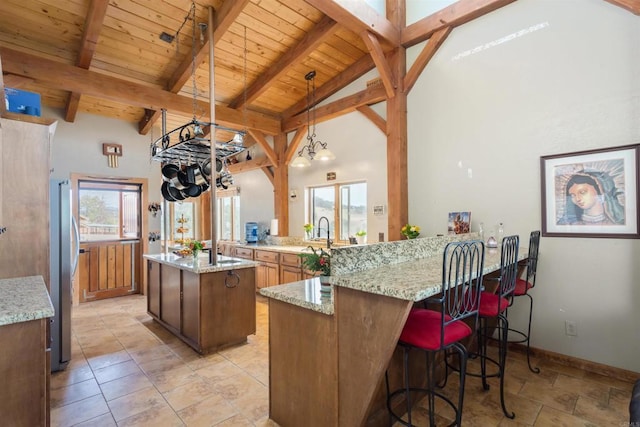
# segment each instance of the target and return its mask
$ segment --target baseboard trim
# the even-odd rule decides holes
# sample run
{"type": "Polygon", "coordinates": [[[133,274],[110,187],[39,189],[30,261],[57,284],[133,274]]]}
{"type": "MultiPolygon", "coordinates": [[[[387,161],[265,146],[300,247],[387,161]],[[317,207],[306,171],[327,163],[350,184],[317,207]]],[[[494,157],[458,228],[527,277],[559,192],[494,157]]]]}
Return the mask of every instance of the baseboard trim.
{"type": "MultiPolygon", "coordinates": [[[[627,370],[587,360],[546,350],[532,347],[530,349],[531,355],[539,359],[543,359],[558,363],[566,366],[573,367],[597,374],[612,377],[619,380],[633,383],[640,379],[640,373],[627,370]]],[[[526,346],[521,344],[517,344],[509,343],[509,349],[520,353],[526,354],[526,346]]]]}

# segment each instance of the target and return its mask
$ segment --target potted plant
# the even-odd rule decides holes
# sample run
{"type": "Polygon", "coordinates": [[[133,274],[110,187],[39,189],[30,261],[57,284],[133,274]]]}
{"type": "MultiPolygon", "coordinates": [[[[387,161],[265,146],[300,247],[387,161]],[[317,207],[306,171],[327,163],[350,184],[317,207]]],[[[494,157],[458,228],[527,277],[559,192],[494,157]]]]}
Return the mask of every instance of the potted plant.
{"type": "Polygon", "coordinates": [[[309,223],[305,223],[303,227],[305,231],[306,239],[308,240],[312,238],[312,236],[313,224],[309,223]]]}
{"type": "Polygon", "coordinates": [[[365,244],[366,242],[366,231],[362,230],[359,231],[355,233],[355,234],[358,244],[365,244]]]}
{"type": "Polygon", "coordinates": [[[308,246],[312,253],[301,253],[298,255],[302,261],[302,266],[306,269],[315,272],[320,272],[320,279],[322,283],[326,277],[330,276],[331,272],[330,266],[331,262],[330,254],[321,248],[317,249],[311,246],[308,246]]]}
{"type": "Polygon", "coordinates": [[[401,232],[407,239],[414,239],[418,237],[420,233],[420,228],[419,226],[415,226],[408,224],[406,224],[406,225],[402,227],[401,232]]]}

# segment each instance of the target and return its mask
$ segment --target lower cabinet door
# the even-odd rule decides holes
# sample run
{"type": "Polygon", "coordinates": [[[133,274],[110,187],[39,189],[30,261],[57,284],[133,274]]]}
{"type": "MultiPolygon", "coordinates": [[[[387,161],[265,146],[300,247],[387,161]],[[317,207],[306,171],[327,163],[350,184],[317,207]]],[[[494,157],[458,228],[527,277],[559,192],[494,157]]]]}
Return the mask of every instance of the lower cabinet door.
{"type": "Polygon", "coordinates": [[[179,268],[162,266],[161,276],[162,278],[162,297],[160,301],[161,310],[160,315],[160,319],[175,330],[177,333],[181,330],[180,326],[181,320],[181,277],[179,268]]]}
{"type": "Polygon", "coordinates": [[[302,279],[302,271],[300,267],[296,267],[286,266],[280,265],[280,283],[284,284],[299,281],[302,279]]]}
{"type": "Polygon", "coordinates": [[[160,312],[160,264],[154,262],[148,261],[148,286],[147,290],[148,312],[159,318],[160,312]]]}

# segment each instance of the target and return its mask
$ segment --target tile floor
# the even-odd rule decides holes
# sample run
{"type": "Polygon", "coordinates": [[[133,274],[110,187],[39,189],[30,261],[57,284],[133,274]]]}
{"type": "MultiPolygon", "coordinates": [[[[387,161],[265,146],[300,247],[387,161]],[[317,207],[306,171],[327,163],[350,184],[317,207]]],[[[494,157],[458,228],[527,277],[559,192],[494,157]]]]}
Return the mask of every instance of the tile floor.
{"type": "MultiPolygon", "coordinates": [[[[72,361],[66,370],[51,375],[51,425],[59,426],[277,426],[268,417],[268,301],[258,295],[257,309],[257,334],[248,338],[248,343],[205,356],[199,355],[152,320],[146,313],[146,298],[136,295],[83,304],[73,309],[72,318],[73,332],[72,361]]],[[[522,355],[512,352],[508,364],[506,382],[508,408],[516,412],[515,420],[506,419],[499,408],[498,385],[494,379],[490,392],[482,392],[479,379],[468,378],[462,425],[487,427],[509,425],[554,426],[628,426],[628,407],[632,384],[550,362],[540,361],[541,373],[537,375],[530,372],[522,355]]],[[[419,425],[427,425],[424,409],[417,409],[414,421],[419,425]]],[[[452,377],[445,393],[455,393],[456,378],[452,377]]],[[[447,418],[447,411],[442,409],[442,421],[447,418]]]]}

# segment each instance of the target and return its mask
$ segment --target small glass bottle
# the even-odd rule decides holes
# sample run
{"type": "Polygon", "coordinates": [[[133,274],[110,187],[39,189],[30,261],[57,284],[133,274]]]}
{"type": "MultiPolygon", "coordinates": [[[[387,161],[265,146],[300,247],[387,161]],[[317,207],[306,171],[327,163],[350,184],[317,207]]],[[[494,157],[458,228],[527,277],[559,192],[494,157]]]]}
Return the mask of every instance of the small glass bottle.
{"type": "Polygon", "coordinates": [[[479,225],[479,240],[483,241],[484,243],[484,224],[482,221],[479,225]]]}
{"type": "Polygon", "coordinates": [[[499,223],[498,230],[498,243],[501,244],[504,237],[504,230],[503,223],[499,223]]]}

